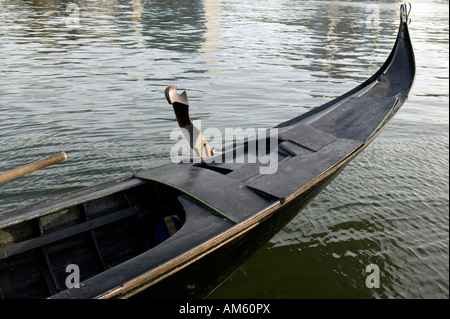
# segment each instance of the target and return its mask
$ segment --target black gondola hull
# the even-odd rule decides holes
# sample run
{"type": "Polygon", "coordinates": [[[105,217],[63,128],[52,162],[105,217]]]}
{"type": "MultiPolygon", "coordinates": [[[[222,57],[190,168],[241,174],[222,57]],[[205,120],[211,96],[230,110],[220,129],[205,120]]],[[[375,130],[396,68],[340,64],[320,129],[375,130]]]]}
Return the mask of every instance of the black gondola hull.
{"type": "Polygon", "coordinates": [[[87,188],[0,214],[0,298],[189,298],[204,297],[241,265],[244,261],[269,240],[343,170],[346,165],[370,144],[389,122],[407,99],[415,77],[414,55],[409,35],[406,5],[401,5],[399,32],[393,50],[380,70],[356,88],[321,106],[275,127],[267,134],[246,140],[244,145],[237,145],[202,162],[173,164],[138,173],[134,175],[87,188]],[[268,166],[249,161],[251,146],[264,145],[263,155],[276,160],[268,166]],[[237,154],[244,154],[248,161],[240,161],[237,154]],[[272,132],[276,133],[274,146],[272,132]],[[227,162],[227,153],[233,161],[227,162]],[[79,269],[72,274],[69,269],[79,269]]]}

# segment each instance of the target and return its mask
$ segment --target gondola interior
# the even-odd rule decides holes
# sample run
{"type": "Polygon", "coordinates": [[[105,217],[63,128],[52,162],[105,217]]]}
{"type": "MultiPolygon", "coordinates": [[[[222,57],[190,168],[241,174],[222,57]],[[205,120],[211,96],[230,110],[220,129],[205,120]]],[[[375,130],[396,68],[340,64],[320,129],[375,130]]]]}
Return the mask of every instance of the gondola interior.
{"type": "Polygon", "coordinates": [[[80,274],[80,282],[117,265],[159,244],[172,235],[183,225],[186,217],[183,207],[177,199],[179,193],[172,188],[156,183],[148,182],[141,185],[103,197],[85,202],[32,219],[0,230],[0,248],[4,251],[0,259],[0,298],[45,298],[65,289],[68,276],[67,266],[73,264],[84,270],[80,274]]]}

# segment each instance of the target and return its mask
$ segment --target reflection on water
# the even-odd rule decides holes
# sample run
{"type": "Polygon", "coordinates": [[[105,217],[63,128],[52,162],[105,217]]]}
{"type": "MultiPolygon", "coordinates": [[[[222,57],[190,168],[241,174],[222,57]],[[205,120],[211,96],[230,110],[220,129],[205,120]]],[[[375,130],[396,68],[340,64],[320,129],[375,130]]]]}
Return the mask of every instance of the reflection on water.
{"type": "MultiPolygon", "coordinates": [[[[3,185],[0,189],[0,208],[4,210],[131,173],[170,162],[170,133],[177,125],[172,109],[165,100],[164,90],[167,85],[177,85],[189,93],[193,119],[202,121],[202,128],[251,127],[270,127],[306,111],[346,92],[374,73],[386,59],[394,42],[397,29],[399,1],[331,1],[259,0],[255,1],[219,0],[77,0],[0,0],[0,172],[64,150],[70,158],[65,162],[3,185]],[[67,8],[75,3],[79,11],[67,8]]],[[[359,157],[304,211],[211,296],[282,298],[335,297],[448,297],[448,1],[424,0],[413,2],[411,30],[417,61],[417,77],[411,97],[384,133],[359,157]],[[378,291],[367,290],[364,284],[364,268],[368,262],[378,263],[386,277],[378,291]]]]}
{"type": "Polygon", "coordinates": [[[134,27],[134,31],[133,35],[137,38],[136,40],[137,44],[137,48],[144,48],[142,33],[143,29],[142,20],[142,14],[144,10],[141,0],[132,0],[131,3],[133,11],[132,14],[130,14],[129,18],[133,21],[134,27]]]}
{"type": "MultiPolygon", "coordinates": [[[[207,64],[211,65],[215,65],[218,61],[214,57],[214,53],[218,51],[220,44],[222,34],[221,19],[221,0],[210,0],[208,1],[204,1],[204,15],[206,30],[204,37],[204,41],[201,46],[198,52],[202,53],[205,60],[207,64]]],[[[209,72],[220,72],[220,69],[213,69],[211,68],[206,71],[209,72]]]]}

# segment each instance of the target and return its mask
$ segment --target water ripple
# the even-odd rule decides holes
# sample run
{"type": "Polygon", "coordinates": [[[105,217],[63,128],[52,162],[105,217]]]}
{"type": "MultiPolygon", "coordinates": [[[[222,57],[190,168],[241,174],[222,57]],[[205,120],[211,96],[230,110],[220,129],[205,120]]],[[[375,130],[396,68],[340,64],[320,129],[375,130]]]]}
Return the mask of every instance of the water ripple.
{"type": "MultiPolygon", "coordinates": [[[[379,10],[379,26],[366,23],[372,7],[365,1],[239,1],[235,0],[155,1],[132,0],[128,1],[73,1],[80,9],[79,26],[68,25],[67,1],[0,0],[0,119],[0,170],[4,171],[61,151],[68,153],[69,160],[0,186],[0,205],[3,210],[170,162],[170,133],[177,125],[172,109],[163,96],[165,87],[173,84],[189,92],[192,119],[202,120],[202,128],[270,127],[304,112],[346,92],[373,74],[386,59],[395,40],[399,2],[387,0],[374,3],[379,10]]],[[[449,197],[448,166],[449,157],[448,136],[448,1],[424,0],[414,2],[410,25],[417,61],[417,74],[414,88],[409,100],[385,131],[322,193],[215,293],[219,297],[294,298],[334,297],[357,298],[448,298],[449,197]],[[365,267],[372,262],[382,270],[382,289],[370,290],[365,285],[365,267]]]]}

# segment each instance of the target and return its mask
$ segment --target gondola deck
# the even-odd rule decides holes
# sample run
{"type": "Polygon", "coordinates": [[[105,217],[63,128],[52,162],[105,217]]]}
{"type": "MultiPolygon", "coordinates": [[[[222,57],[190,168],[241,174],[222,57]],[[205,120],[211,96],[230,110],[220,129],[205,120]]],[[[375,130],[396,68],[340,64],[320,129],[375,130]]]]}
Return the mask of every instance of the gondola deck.
{"type": "MultiPolygon", "coordinates": [[[[151,298],[184,297],[204,297],[291,219],[331,181],[356,156],[380,133],[406,100],[413,84],[415,73],[414,56],[408,30],[408,16],[406,5],[401,5],[399,32],[393,50],[380,70],[359,86],[336,99],[275,127],[277,134],[275,145],[270,144],[266,135],[255,142],[270,146],[265,151],[276,156],[276,169],[269,174],[262,174],[260,169],[268,169],[260,163],[223,161],[225,153],[214,155],[204,162],[172,164],[87,188],[0,214],[0,298],[128,298],[133,296],[151,298]],[[75,265],[79,271],[79,285],[70,288],[68,282],[70,265],[75,265]]],[[[247,140],[244,151],[248,151],[251,140],[247,140]]]]}

